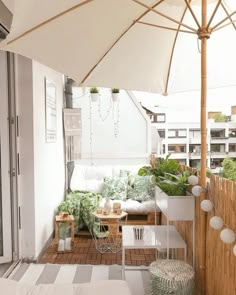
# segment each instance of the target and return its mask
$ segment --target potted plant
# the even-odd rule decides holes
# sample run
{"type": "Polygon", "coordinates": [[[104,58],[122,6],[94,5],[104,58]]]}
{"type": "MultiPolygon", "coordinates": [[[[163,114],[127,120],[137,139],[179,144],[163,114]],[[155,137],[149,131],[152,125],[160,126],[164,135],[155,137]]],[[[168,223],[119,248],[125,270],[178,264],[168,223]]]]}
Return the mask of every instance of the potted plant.
{"type": "Polygon", "coordinates": [[[169,158],[169,155],[165,159],[161,158],[157,158],[153,167],[149,166],[145,166],[140,169],[138,173],[140,175],[154,175],[156,184],[155,189],[155,196],[156,202],[161,211],[171,220],[194,220],[195,202],[195,197],[187,193],[187,188],[189,187],[188,178],[191,173],[180,168],[178,162],[169,158]]]}
{"type": "Polygon", "coordinates": [[[90,90],[91,100],[95,102],[98,100],[99,96],[99,89],[98,91],[97,87],[91,87],[90,90]]]}
{"type": "Polygon", "coordinates": [[[112,94],[113,102],[117,102],[119,99],[119,94],[120,90],[117,88],[112,88],[111,90],[112,94]]]}

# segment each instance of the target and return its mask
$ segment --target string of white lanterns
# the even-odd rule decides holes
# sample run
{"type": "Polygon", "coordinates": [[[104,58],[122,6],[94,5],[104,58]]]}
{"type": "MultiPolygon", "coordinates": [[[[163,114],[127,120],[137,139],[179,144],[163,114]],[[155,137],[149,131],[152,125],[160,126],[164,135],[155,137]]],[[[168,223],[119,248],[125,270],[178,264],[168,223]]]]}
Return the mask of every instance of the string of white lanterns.
{"type": "MultiPolygon", "coordinates": [[[[212,228],[216,230],[221,230],[220,235],[220,239],[225,243],[229,244],[235,242],[236,238],[236,236],[235,232],[226,225],[223,220],[219,215],[215,206],[214,205],[213,201],[209,200],[210,199],[206,199],[202,201],[200,205],[201,209],[205,212],[209,212],[214,209],[216,215],[210,218],[210,222],[209,223],[212,228]]],[[[200,187],[202,186],[197,185],[198,183],[198,177],[194,175],[191,175],[188,179],[189,185],[193,185],[192,192],[196,197],[199,197],[202,192],[204,192],[209,191],[205,188],[200,187]]],[[[233,249],[233,253],[236,257],[236,245],[234,245],[233,249]]]]}

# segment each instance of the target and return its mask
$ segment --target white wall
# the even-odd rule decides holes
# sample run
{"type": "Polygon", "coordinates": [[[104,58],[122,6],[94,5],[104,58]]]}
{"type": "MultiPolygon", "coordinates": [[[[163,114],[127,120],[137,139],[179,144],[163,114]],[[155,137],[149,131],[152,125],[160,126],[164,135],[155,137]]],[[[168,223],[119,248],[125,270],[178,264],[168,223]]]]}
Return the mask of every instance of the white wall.
{"type": "Polygon", "coordinates": [[[62,124],[63,88],[63,76],[60,74],[38,63],[19,56],[16,63],[17,67],[18,91],[18,109],[20,125],[19,147],[20,151],[20,160],[19,195],[21,207],[22,225],[22,229],[20,234],[21,248],[21,257],[36,258],[40,253],[47,240],[48,240],[54,229],[54,212],[60,202],[64,197],[65,174],[64,167],[64,154],[62,124]],[[56,84],[57,106],[57,141],[54,143],[46,143],[45,138],[45,77],[56,84]]]}
{"type": "Polygon", "coordinates": [[[64,196],[65,188],[64,184],[65,178],[64,153],[63,132],[62,116],[63,100],[63,76],[60,74],[36,62],[33,62],[33,94],[34,104],[33,108],[34,118],[34,172],[35,196],[35,212],[36,250],[36,256],[38,256],[44,245],[54,230],[54,212],[60,202],[64,196]],[[50,143],[46,143],[45,138],[45,77],[56,85],[57,110],[57,138],[56,142],[50,143]]]}
{"type": "MultiPolygon", "coordinates": [[[[100,88],[100,101],[96,102],[90,102],[90,96],[88,88],[85,95],[77,88],[74,93],[74,107],[78,107],[82,109],[82,124],[81,157],[80,163],[109,164],[141,164],[148,163],[151,150],[151,132],[150,121],[140,105],[136,100],[135,97],[130,97],[127,92],[123,91],[120,92],[118,133],[115,137],[114,127],[113,108],[113,103],[111,103],[111,94],[110,89],[104,89],[100,88]],[[103,121],[100,117],[105,118],[109,110],[110,102],[111,104],[110,113],[106,120],[103,121]],[[90,110],[91,112],[91,130],[90,127],[90,110]],[[91,139],[92,141],[92,154],[91,151],[91,139]]],[[[114,113],[116,119],[117,117],[117,102],[114,105],[114,113]]]]}

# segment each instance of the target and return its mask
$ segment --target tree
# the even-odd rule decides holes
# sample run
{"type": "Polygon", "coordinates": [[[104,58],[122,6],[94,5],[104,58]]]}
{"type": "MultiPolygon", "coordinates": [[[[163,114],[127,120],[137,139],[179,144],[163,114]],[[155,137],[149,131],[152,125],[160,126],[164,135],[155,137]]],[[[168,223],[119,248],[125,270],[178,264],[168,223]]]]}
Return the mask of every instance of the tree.
{"type": "Polygon", "coordinates": [[[226,120],[226,115],[225,115],[221,113],[216,113],[214,116],[215,123],[216,122],[225,122],[226,120]]]}
{"type": "Polygon", "coordinates": [[[224,159],[222,164],[223,166],[223,177],[224,177],[231,180],[235,181],[236,179],[236,161],[235,161],[229,157],[224,159]]]}

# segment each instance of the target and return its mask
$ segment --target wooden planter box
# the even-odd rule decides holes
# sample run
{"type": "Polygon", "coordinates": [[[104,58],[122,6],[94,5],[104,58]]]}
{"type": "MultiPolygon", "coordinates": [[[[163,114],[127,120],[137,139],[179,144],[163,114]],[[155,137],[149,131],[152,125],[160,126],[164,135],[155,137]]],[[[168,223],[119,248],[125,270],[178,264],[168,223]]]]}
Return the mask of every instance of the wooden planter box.
{"type": "Polygon", "coordinates": [[[191,195],[185,196],[169,196],[164,192],[157,186],[155,188],[155,195],[156,201],[158,206],[162,212],[169,220],[176,221],[192,221],[194,220],[195,212],[195,197],[191,195]]]}

